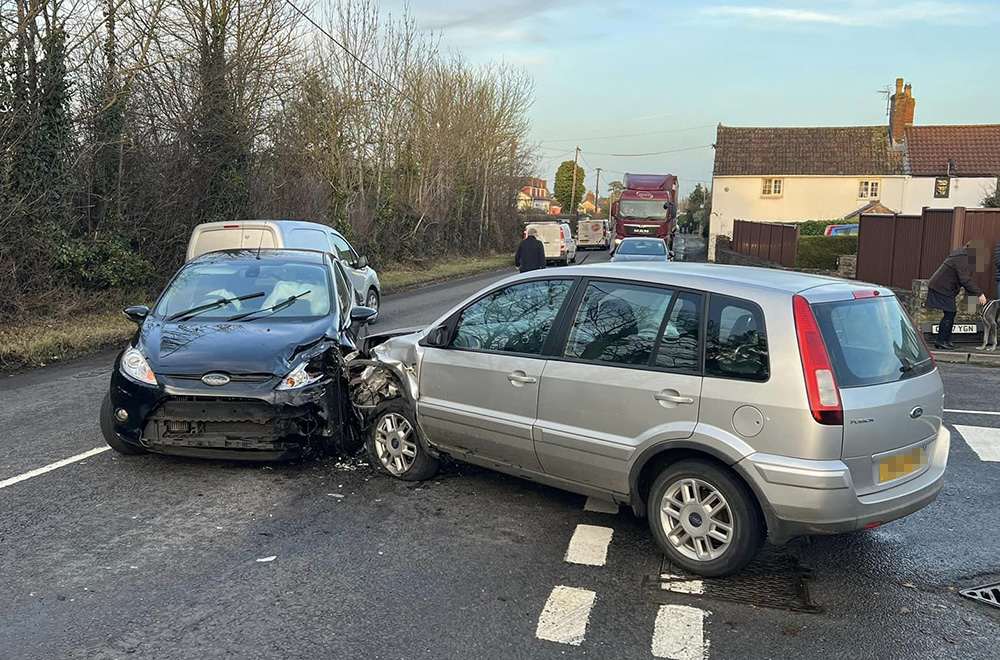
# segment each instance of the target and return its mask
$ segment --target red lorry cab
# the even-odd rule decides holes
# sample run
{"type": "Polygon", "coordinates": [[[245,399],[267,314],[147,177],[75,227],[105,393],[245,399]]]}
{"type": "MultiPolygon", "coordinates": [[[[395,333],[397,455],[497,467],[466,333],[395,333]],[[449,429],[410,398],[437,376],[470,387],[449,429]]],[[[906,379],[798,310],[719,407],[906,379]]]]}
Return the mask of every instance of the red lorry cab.
{"type": "Polygon", "coordinates": [[[628,236],[647,236],[664,238],[672,250],[672,240],[676,222],[677,179],[673,174],[637,174],[625,173],[623,181],[623,190],[618,200],[613,203],[611,213],[616,235],[615,246],[628,236]]]}

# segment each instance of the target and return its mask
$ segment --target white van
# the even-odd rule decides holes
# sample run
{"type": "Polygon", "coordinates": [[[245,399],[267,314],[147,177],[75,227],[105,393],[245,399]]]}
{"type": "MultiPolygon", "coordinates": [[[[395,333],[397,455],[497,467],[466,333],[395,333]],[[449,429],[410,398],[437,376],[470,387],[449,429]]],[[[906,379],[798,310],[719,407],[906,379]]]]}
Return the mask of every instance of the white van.
{"type": "Polygon", "coordinates": [[[243,248],[249,249],[268,248],[304,249],[331,253],[337,256],[344,266],[356,291],[358,302],[374,309],[379,310],[381,291],[380,282],[376,272],[368,265],[368,259],[357,252],[339,232],[325,225],[311,222],[283,220],[249,220],[233,222],[216,222],[200,224],[193,230],[187,250],[186,261],[207,252],[243,248]]]}
{"type": "Polygon", "coordinates": [[[603,250],[608,250],[610,246],[611,236],[609,229],[609,224],[607,219],[595,219],[588,216],[581,216],[577,223],[577,236],[578,248],[584,248],[593,247],[603,250]]]}
{"type": "Polygon", "coordinates": [[[525,225],[525,237],[528,229],[533,228],[537,231],[539,240],[543,242],[546,261],[560,263],[565,266],[576,261],[577,243],[573,237],[570,225],[565,222],[535,222],[525,225]]]}

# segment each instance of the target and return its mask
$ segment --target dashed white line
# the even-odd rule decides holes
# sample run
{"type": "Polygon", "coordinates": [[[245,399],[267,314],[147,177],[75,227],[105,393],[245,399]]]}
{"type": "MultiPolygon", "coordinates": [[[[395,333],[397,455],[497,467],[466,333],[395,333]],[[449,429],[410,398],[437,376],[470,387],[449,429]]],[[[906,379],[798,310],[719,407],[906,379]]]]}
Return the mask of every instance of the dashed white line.
{"type": "Polygon", "coordinates": [[[702,580],[684,580],[682,576],[678,576],[673,574],[660,574],[661,584],[661,589],[683,594],[700,595],[704,593],[704,586],[702,580]]]}
{"type": "Polygon", "coordinates": [[[615,514],[619,513],[619,506],[617,503],[592,497],[588,497],[585,504],[584,509],[585,511],[610,514],[615,514]]]}
{"type": "Polygon", "coordinates": [[[704,638],[704,619],[706,612],[697,608],[679,605],[663,605],[659,609],[656,619],[651,648],[654,657],[675,660],[703,660],[707,655],[707,645],[704,638]]]}
{"type": "Polygon", "coordinates": [[[576,527],[565,556],[565,561],[571,563],[595,566],[603,566],[606,562],[608,549],[613,533],[611,528],[581,524],[576,527]]]}
{"type": "Polygon", "coordinates": [[[0,482],[0,489],[2,489],[21,482],[85,459],[110,449],[110,446],[102,446],[50,464],[8,479],[0,482]]]}
{"type": "Polygon", "coordinates": [[[955,425],[956,429],[981,460],[992,462],[1000,462],[1000,429],[981,427],[955,425]]]}
{"type": "Polygon", "coordinates": [[[539,619],[535,635],[540,639],[575,646],[581,645],[585,639],[586,629],[596,596],[595,591],[559,585],[555,587],[547,600],[539,619]]]}

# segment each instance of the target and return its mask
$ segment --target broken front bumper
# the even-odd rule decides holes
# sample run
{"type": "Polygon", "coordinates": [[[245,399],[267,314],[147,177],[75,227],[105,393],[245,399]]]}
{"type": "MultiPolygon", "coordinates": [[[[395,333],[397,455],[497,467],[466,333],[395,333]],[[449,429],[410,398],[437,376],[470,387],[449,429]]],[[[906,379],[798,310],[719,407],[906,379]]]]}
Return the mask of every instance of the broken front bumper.
{"type": "Polygon", "coordinates": [[[271,378],[255,382],[231,382],[223,387],[211,387],[194,380],[158,376],[158,385],[152,386],[133,382],[122,375],[117,364],[112,375],[111,398],[114,411],[124,410],[128,418],[123,422],[115,415],[113,428],[123,440],[152,452],[175,455],[242,460],[280,460],[300,457],[318,450],[342,447],[347,428],[344,385],[332,377],[297,390],[279,391],[273,389],[281,379],[271,378]]]}

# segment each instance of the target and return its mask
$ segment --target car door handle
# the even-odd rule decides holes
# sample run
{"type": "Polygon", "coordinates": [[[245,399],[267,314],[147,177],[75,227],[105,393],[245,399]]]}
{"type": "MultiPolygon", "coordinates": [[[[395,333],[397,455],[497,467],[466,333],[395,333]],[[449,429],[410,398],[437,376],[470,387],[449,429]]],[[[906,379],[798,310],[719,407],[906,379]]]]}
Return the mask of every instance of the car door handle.
{"type": "Polygon", "coordinates": [[[675,394],[670,394],[666,392],[661,392],[653,395],[653,398],[658,401],[663,402],[679,404],[694,404],[694,399],[690,397],[682,396],[675,394]]]}
{"type": "Polygon", "coordinates": [[[516,371],[507,375],[507,379],[514,384],[529,384],[538,382],[536,377],[527,376],[523,371],[516,371]]]}

